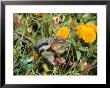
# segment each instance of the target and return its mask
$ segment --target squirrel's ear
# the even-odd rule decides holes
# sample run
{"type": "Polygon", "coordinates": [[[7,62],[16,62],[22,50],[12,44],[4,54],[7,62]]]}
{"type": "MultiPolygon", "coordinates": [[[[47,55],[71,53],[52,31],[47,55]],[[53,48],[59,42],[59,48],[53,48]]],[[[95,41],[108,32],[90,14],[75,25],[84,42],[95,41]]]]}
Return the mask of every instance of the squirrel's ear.
{"type": "Polygon", "coordinates": [[[56,42],[57,41],[62,38],[60,36],[56,36],[56,37],[54,38],[56,42]]]}

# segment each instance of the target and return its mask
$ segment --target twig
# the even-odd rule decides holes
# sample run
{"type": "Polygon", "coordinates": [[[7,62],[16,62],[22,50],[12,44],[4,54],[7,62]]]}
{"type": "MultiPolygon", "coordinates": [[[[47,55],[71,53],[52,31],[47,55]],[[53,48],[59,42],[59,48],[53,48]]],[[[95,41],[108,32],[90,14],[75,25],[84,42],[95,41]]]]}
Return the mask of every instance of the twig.
{"type": "Polygon", "coordinates": [[[74,65],[73,63],[73,66],[69,69],[65,75],[66,75],[73,69],[74,65]]]}
{"type": "MultiPolygon", "coordinates": [[[[66,67],[64,64],[61,70],[64,71],[66,70],[67,66],[66,64],[66,67]],[[65,68],[63,67],[65,66],[65,68]]],[[[68,52],[66,56],[66,61],[69,55],[70,47],[69,48],[68,52]]]]}

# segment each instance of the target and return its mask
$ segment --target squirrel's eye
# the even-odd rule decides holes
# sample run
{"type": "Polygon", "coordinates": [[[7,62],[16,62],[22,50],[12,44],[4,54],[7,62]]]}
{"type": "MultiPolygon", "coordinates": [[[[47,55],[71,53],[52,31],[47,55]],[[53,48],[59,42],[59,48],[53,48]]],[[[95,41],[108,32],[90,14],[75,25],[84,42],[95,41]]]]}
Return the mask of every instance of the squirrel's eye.
{"type": "Polygon", "coordinates": [[[63,41],[59,41],[59,44],[63,44],[63,41]]]}

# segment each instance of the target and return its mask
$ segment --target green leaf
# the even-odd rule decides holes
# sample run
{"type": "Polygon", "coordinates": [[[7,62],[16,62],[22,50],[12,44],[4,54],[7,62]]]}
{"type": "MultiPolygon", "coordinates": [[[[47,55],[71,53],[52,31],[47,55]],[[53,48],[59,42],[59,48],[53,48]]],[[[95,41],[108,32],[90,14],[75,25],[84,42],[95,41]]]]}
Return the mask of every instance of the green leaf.
{"type": "Polygon", "coordinates": [[[32,66],[32,64],[27,64],[27,69],[30,69],[32,66]]]}
{"type": "Polygon", "coordinates": [[[76,43],[74,39],[71,39],[73,46],[76,46],[76,43]]]}
{"type": "Polygon", "coordinates": [[[37,23],[38,29],[42,26],[41,25],[37,19],[35,23],[36,25],[37,23]]]}
{"type": "Polygon", "coordinates": [[[34,57],[28,58],[27,56],[26,60],[27,58],[27,62],[32,62],[34,59],[34,57]]]}
{"type": "Polygon", "coordinates": [[[85,14],[81,17],[84,19],[89,19],[91,16],[92,15],[88,13],[86,14],[85,14]]]}
{"type": "Polygon", "coordinates": [[[81,56],[81,52],[78,50],[76,50],[77,60],[78,62],[80,60],[81,56]]]}
{"type": "Polygon", "coordinates": [[[91,54],[91,57],[97,58],[97,55],[93,54],[91,54]]]}
{"type": "Polygon", "coordinates": [[[89,21],[86,23],[92,23],[96,24],[98,22],[94,20],[93,21],[89,21]]]}
{"type": "Polygon", "coordinates": [[[21,64],[26,65],[28,63],[26,59],[20,59],[21,64]]]}
{"type": "Polygon", "coordinates": [[[78,49],[85,52],[88,51],[88,48],[84,47],[79,47],[78,49]]]}

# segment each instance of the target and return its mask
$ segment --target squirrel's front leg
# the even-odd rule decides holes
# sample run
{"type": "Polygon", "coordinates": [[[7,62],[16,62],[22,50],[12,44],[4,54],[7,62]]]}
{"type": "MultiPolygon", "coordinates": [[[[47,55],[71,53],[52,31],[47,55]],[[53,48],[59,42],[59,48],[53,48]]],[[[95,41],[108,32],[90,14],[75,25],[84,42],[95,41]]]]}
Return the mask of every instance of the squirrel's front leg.
{"type": "Polygon", "coordinates": [[[48,52],[46,51],[41,54],[45,57],[43,58],[46,58],[51,64],[56,65],[55,61],[54,54],[53,52],[48,52]]]}

